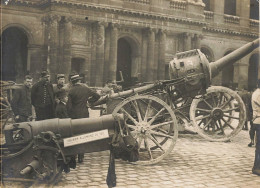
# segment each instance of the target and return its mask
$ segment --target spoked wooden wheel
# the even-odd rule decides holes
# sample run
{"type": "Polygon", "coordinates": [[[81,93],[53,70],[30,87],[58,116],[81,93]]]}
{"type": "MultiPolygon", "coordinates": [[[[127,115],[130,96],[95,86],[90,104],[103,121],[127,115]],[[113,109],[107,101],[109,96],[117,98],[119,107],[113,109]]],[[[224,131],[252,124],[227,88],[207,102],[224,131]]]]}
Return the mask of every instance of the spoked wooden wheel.
{"type": "Polygon", "coordinates": [[[228,141],[237,134],[242,128],[244,124],[246,119],[245,106],[242,100],[236,92],[228,88],[220,86],[211,86],[207,91],[206,95],[196,97],[193,101],[191,105],[190,112],[190,119],[192,120],[193,124],[197,130],[198,134],[210,141],[228,141]]]}
{"type": "Polygon", "coordinates": [[[14,115],[11,108],[11,104],[9,102],[7,98],[8,97],[3,94],[1,94],[0,99],[0,106],[1,114],[0,112],[1,116],[1,128],[3,129],[7,123],[12,123],[16,122],[14,120],[14,115]]]}
{"type": "Polygon", "coordinates": [[[123,113],[125,116],[125,125],[129,127],[131,133],[138,143],[139,149],[139,161],[135,162],[136,164],[145,165],[154,164],[160,161],[172,151],[176,142],[178,135],[178,126],[176,118],[172,109],[165,102],[158,98],[153,96],[147,95],[140,96],[136,95],[128,98],[123,101],[114,109],[113,113],[123,113]]]}

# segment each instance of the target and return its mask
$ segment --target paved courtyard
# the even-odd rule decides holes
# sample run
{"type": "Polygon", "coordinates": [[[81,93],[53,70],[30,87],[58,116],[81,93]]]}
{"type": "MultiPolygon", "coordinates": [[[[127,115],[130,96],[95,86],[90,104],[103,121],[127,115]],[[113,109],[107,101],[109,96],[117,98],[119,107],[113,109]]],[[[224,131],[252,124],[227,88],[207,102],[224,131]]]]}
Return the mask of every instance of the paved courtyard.
{"type": "MultiPolygon", "coordinates": [[[[117,187],[127,187],[132,188],[147,187],[151,188],[162,187],[183,187],[187,188],[191,187],[236,187],[253,188],[260,187],[260,177],[252,174],[251,169],[253,164],[255,147],[249,148],[247,145],[249,140],[247,131],[242,131],[230,142],[225,143],[211,142],[207,141],[201,138],[197,135],[187,134],[181,134],[172,153],[166,158],[157,164],[149,166],[137,166],[121,160],[116,160],[117,187]]],[[[58,188],[67,187],[107,187],[105,181],[107,172],[109,155],[109,151],[100,152],[85,154],[84,163],[77,165],[77,168],[68,174],[64,174],[62,180],[54,187],[58,188]]]]}

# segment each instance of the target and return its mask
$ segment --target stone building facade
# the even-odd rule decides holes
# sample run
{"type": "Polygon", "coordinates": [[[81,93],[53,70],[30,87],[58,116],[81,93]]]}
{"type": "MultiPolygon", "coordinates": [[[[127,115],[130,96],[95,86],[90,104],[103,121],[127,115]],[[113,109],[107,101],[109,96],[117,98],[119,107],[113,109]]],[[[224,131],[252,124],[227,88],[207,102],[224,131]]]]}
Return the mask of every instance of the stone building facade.
{"type": "MultiPolygon", "coordinates": [[[[210,61],[215,61],[239,47],[259,37],[259,2],[254,0],[149,0],[14,0],[2,0],[2,9],[1,39],[2,47],[2,79],[21,82],[24,75],[30,73],[36,80],[43,69],[49,69],[54,82],[56,73],[64,73],[68,75],[73,70],[85,76],[85,81],[92,86],[103,86],[106,80],[114,80],[119,79],[119,71],[122,72],[126,84],[131,84],[137,79],[142,82],[168,79],[168,63],[173,57],[175,53],[196,48],[200,49],[207,56],[210,61]]],[[[234,85],[240,88],[252,88],[260,77],[259,58],[259,51],[258,49],[228,67],[213,80],[213,85],[234,85]]]]}

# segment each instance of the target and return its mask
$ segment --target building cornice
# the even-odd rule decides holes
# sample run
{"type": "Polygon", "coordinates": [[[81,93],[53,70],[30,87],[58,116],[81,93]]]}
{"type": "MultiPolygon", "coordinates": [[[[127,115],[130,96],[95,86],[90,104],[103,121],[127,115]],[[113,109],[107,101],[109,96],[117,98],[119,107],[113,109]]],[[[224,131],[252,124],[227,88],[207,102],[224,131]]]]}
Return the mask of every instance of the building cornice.
{"type": "Polygon", "coordinates": [[[100,11],[105,12],[119,14],[134,16],[147,18],[161,20],[172,22],[178,22],[186,24],[201,25],[203,25],[208,24],[204,21],[196,20],[190,18],[186,18],[174,16],[172,16],[168,14],[156,13],[145,11],[138,11],[131,9],[126,9],[115,7],[90,3],[85,3],[72,1],[68,2],[69,1],[51,0],[52,1],[46,0],[38,1],[38,0],[34,2],[32,1],[16,0],[11,0],[10,4],[14,5],[27,6],[44,9],[50,6],[54,5],[71,6],[69,7],[74,6],[77,8],[81,8],[100,11]]]}
{"type": "Polygon", "coordinates": [[[230,35],[234,35],[248,37],[253,38],[257,38],[260,36],[256,33],[242,32],[228,29],[224,28],[207,27],[203,27],[203,31],[211,32],[216,33],[218,33],[230,35]]]}

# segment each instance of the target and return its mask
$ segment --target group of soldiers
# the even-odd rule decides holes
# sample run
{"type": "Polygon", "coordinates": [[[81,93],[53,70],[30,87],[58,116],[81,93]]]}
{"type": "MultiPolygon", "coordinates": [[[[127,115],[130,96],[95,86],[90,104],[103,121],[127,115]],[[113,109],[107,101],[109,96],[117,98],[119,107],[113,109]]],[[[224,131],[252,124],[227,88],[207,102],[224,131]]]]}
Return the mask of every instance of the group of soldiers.
{"type": "MultiPolygon", "coordinates": [[[[33,85],[33,80],[31,76],[27,75],[25,78],[23,86],[15,90],[11,102],[11,106],[14,113],[16,122],[24,122],[32,120],[32,116],[33,106],[36,114],[36,120],[42,120],[56,118],[70,118],[74,119],[83,118],[89,118],[88,104],[92,103],[98,100],[101,97],[98,93],[91,89],[85,84],[81,82],[81,78],[78,74],[74,72],[69,75],[69,83],[65,84],[65,74],[57,74],[57,84],[51,84],[50,79],[50,75],[48,71],[41,72],[41,76],[40,80],[33,85]]],[[[84,154],[78,154],[78,161],[79,163],[83,162],[84,154]]]]}

